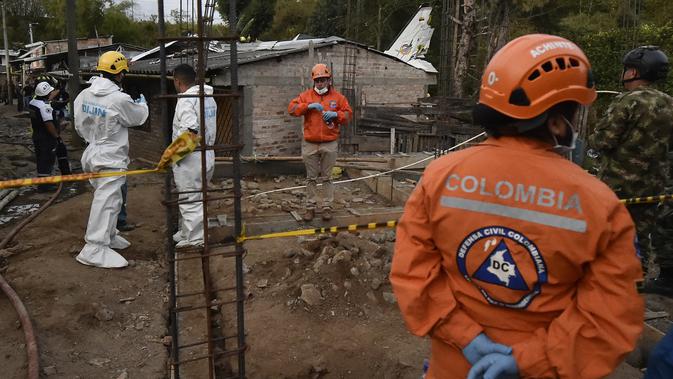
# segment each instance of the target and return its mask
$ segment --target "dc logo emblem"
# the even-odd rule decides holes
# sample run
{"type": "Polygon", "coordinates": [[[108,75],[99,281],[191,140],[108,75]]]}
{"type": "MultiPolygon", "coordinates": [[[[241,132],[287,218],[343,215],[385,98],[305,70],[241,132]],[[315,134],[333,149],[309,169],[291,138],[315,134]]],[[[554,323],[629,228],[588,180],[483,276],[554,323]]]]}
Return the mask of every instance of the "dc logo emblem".
{"type": "Polygon", "coordinates": [[[496,75],[494,71],[491,71],[488,76],[487,80],[489,85],[492,86],[499,79],[496,75]]]}
{"type": "Polygon", "coordinates": [[[473,231],[461,242],[456,255],[458,269],[466,280],[474,285],[490,304],[509,308],[520,309],[526,308],[537,295],[541,293],[542,285],[547,283],[548,279],[547,267],[541,254],[534,243],[522,234],[509,228],[498,226],[490,226],[473,231]]]}

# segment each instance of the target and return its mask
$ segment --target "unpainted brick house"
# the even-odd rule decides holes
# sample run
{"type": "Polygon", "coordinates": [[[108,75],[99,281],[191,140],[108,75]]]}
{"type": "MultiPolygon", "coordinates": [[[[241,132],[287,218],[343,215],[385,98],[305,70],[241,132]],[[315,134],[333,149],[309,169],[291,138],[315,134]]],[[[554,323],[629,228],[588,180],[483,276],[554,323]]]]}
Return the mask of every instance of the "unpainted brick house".
{"type": "MultiPolygon", "coordinates": [[[[287,104],[303,90],[311,87],[310,70],[315,63],[325,63],[332,67],[334,86],[348,97],[357,116],[357,107],[363,105],[408,106],[427,94],[428,86],[436,83],[436,73],[424,71],[369,47],[336,37],[324,39],[303,41],[292,41],[239,45],[238,60],[239,67],[238,74],[239,88],[242,94],[239,111],[242,138],[245,145],[244,155],[286,156],[299,154],[302,136],[302,119],[290,116],[287,112],[287,104]]],[[[149,102],[151,115],[146,125],[131,132],[131,156],[154,160],[159,156],[164,146],[160,118],[161,101],[156,97],[159,92],[159,68],[157,53],[149,54],[131,65],[131,73],[124,83],[130,92],[139,91],[144,93],[149,102]]],[[[218,53],[209,52],[206,83],[214,87],[216,91],[229,89],[229,51],[218,53]]],[[[231,142],[231,109],[234,98],[220,97],[216,99],[218,106],[218,143],[231,142]]],[[[352,124],[342,129],[343,138],[340,143],[350,145],[351,151],[358,150],[359,140],[352,124]]],[[[181,63],[193,63],[193,56],[174,57],[167,60],[167,71],[181,63]]],[[[173,116],[173,105],[169,103],[169,122],[173,116]]],[[[168,87],[173,90],[171,80],[168,87]]]]}

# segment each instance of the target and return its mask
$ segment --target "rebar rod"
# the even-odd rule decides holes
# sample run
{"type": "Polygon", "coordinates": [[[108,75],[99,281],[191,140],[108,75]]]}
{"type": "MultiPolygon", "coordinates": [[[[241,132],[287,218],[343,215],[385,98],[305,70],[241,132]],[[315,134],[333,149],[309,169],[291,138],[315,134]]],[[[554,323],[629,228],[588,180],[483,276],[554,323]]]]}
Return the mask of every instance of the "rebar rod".
{"type": "MultiPolygon", "coordinates": [[[[165,231],[165,247],[168,265],[170,288],[169,300],[171,309],[177,307],[176,269],[175,252],[172,237],[172,233],[173,219],[171,209],[167,208],[165,219],[166,224],[165,231]]],[[[178,330],[178,318],[176,312],[169,312],[169,326],[172,338],[171,347],[171,357],[170,361],[173,362],[173,373],[172,378],[179,379],[180,377],[179,355],[178,342],[179,335],[178,330]]],[[[165,43],[162,39],[159,46],[160,66],[160,95],[167,94],[166,50],[165,43]]],[[[172,138],[172,129],[168,122],[168,117],[167,100],[161,108],[160,121],[162,126],[164,143],[166,146],[170,145],[172,138]]],[[[161,38],[165,37],[164,0],[158,0],[158,25],[159,33],[161,38]]],[[[164,179],[164,201],[171,201],[171,196],[170,192],[172,183],[170,175],[166,173],[164,179]]]]}

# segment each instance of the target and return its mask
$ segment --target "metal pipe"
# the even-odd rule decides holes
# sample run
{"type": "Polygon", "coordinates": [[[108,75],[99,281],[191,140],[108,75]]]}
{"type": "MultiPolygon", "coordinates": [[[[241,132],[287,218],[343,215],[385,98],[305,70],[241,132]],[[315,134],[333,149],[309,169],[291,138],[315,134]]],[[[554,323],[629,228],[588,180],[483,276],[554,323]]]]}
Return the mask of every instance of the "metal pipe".
{"type": "Polygon", "coordinates": [[[183,93],[179,94],[169,94],[157,96],[159,98],[193,98],[210,97],[214,98],[229,97],[234,97],[238,96],[237,94],[233,93],[222,93],[204,94],[202,95],[197,93],[195,94],[188,94],[183,93]]]}
{"type": "MultiPolygon", "coordinates": [[[[201,182],[203,209],[202,215],[204,228],[202,258],[202,271],[205,295],[206,305],[212,304],[210,262],[208,254],[209,246],[208,217],[208,191],[207,164],[206,149],[200,150],[201,166],[201,182]]],[[[197,50],[198,64],[196,70],[199,89],[198,95],[199,103],[199,132],[203,139],[204,144],[208,144],[205,140],[205,136],[207,136],[205,122],[205,73],[207,61],[205,63],[204,44],[208,42],[203,40],[204,34],[202,6],[202,0],[196,0],[197,14],[197,34],[199,38],[197,41],[197,50]]],[[[215,371],[215,360],[213,355],[214,351],[212,315],[207,306],[206,308],[206,316],[208,348],[208,352],[209,356],[208,361],[209,366],[208,375],[209,379],[213,379],[215,371]]]]}
{"type": "Polygon", "coordinates": [[[11,77],[10,70],[9,49],[7,33],[7,28],[5,14],[5,0],[2,3],[2,11],[3,33],[4,44],[5,56],[5,63],[7,86],[7,96],[8,104],[12,104],[11,77]]]}
{"type": "MultiPolygon", "coordinates": [[[[300,156],[263,156],[259,157],[253,156],[241,156],[240,159],[244,161],[262,162],[269,161],[303,161],[303,158],[300,156]]],[[[387,158],[343,157],[338,157],[336,162],[361,162],[384,163],[389,163],[392,158],[387,158]]],[[[222,161],[226,162],[233,161],[233,157],[216,157],[215,160],[218,161],[222,161]]]]}
{"type": "Polygon", "coordinates": [[[0,289],[6,294],[16,311],[19,317],[26,341],[26,346],[28,358],[28,373],[27,378],[32,379],[39,379],[39,357],[35,333],[27,311],[21,300],[4,278],[0,274],[0,289]]]}
{"type": "MultiPolygon", "coordinates": [[[[179,336],[178,329],[178,319],[177,314],[174,310],[177,308],[176,285],[176,271],[175,252],[172,237],[172,227],[174,223],[171,210],[167,208],[165,217],[166,227],[165,240],[164,244],[166,252],[168,266],[170,286],[169,324],[172,339],[171,346],[171,358],[173,373],[172,377],[176,379],[180,379],[180,373],[178,341],[179,336]]],[[[166,52],[165,43],[162,39],[159,46],[160,66],[160,94],[167,94],[166,52]]],[[[160,121],[162,126],[164,143],[167,147],[172,141],[172,128],[168,121],[168,111],[166,102],[161,108],[160,121]]],[[[160,38],[165,36],[165,31],[164,0],[158,0],[158,26],[160,38]]],[[[164,201],[171,201],[171,178],[169,173],[166,173],[164,179],[164,201]]]]}
{"type": "MultiPolygon", "coordinates": [[[[161,202],[165,205],[177,205],[194,203],[203,202],[208,202],[212,201],[230,199],[235,198],[232,196],[223,196],[221,197],[205,198],[198,200],[187,200],[183,201],[178,199],[179,200],[172,200],[164,202],[161,202]]],[[[200,191],[201,193],[204,191],[200,191]]],[[[206,224],[204,227],[207,226],[206,224]]]]}
{"type": "Polygon", "coordinates": [[[187,41],[185,42],[193,41],[197,41],[201,42],[205,40],[212,41],[223,41],[228,42],[232,41],[234,37],[226,36],[228,37],[210,37],[204,38],[200,35],[196,36],[192,36],[172,37],[162,37],[157,40],[170,42],[173,41],[187,41]]]}
{"type": "MultiPolygon", "coordinates": [[[[235,252],[223,252],[221,253],[212,253],[208,254],[208,257],[220,256],[221,257],[229,257],[238,256],[242,254],[235,252]]],[[[202,254],[197,256],[192,256],[177,258],[173,260],[175,262],[189,260],[197,259],[201,259],[203,258],[202,254]]]]}
{"type": "MultiPolygon", "coordinates": [[[[80,87],[80,62],[78,52],[77,40],[76,1],[74,0],[67,0],[66,5],[66,26],[68,42],[68,69],[71,75],[68,81],[69,103],[73,126],[75,121],[74,116],[74,100],[79,93],[80,87]]],[[[77,133],[73,132],[74,128],[71,128],[72,146],[80,148],[84,146],[84,141],[77,133]]]]}
{"type": "MultiPolygon", "coordinates": [[[[230,82],[231,90],[239,94],[238,77],[237,44],[238,38],[236,1],[229,1],[229,31],[231,39],[230,46],[230,82]]],[[[242,231],[241,188],[241,158],[240,151],[233,155],[234,192],[235,196],[234,203],[234,217],[235,221],[234,230],[234,236],[240,236],[242,231]]],[[[246,348],[244,320],[244,305],[242,302],[237,304],[237,332],[238,336],[237,340],[238,344],[238,377],[242,379],[246,378],[245,367],[245,353],[246,348]]],[[[243,253],[244,251],[242,243],[236,241],[236,250],[237,254],[235,260],[237,296],[240,300],[245,297],[244,290],[243,253]]],[[[239,96],[237,106],[232,107],[232,136],[233,144],[241,144],[241,138],[239,114],[239,109],[243,99],[239,96]]]]}

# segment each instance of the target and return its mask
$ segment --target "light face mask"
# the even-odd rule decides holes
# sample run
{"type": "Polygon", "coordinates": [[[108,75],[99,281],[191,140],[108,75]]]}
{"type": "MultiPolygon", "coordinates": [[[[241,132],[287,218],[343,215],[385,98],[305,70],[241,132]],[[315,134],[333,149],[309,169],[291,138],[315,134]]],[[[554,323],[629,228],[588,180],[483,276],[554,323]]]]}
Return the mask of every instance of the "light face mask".
{"type": "Polygon", "coordinates": [[[328,91],[328,87],[327,86],[321,89],[317,89],[319,88],[314,87],[314,91],[318,94],[320,95],[324,95],[328,91]]]}
{"type": "Polygon", "coordinates": [[[568,144],[561,144],[558,140],[556,136],[552,134],[555,144],[552,148],[555,152],[561,155],[566,155],[576,149],[576,142],[578,137],[578,133],[573,126],[565,117],[566,116],[561,115],[562,118],[571,132],[571,136],[570,140],[568,144]]]}

